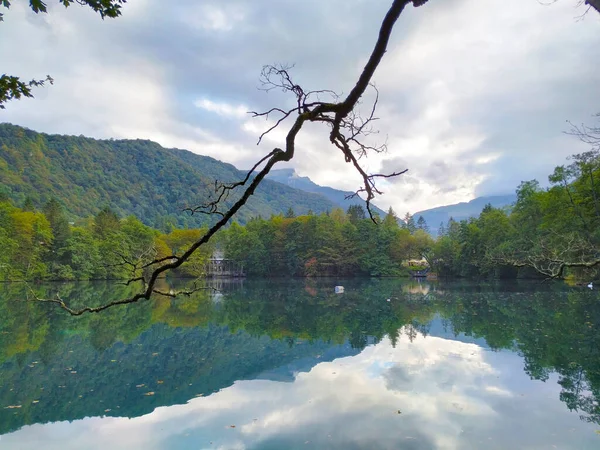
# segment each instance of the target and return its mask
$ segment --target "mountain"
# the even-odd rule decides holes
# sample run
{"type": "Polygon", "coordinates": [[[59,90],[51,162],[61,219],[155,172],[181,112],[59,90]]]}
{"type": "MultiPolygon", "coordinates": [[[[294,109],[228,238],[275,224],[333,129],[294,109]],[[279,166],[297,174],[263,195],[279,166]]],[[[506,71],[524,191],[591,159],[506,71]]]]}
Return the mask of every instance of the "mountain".
{"type": "MultiPolygon", "coordinates": [[[[280,169],[272,170],[266,178],[306,192],[311,193],[319,194],[325,197],[332,202],[346,211],[350,205],[360,205],[366,208],[366,202],[362,199],[358,197],[351,199],[345,198],[354,192],[339,190],[325,186],[321,186],[315,183],[307,177],[302,177],[297,174],[294,169],[290,168],[285,169],[280,169]]],[[[383,218],[387,213],[371,203],[372,211],[377,213],[383,218]]]]}
{"type": "MultiPolygon", "coordinates": [[[[196,227],[210,223],[211,217],[201,214],[191,215],[182,211],[185,206],[204,204],[214,193],[215,180],[230,182],[242,179],[246,174],[229,164],[184,150],[165,148],[150,140],[100,140],[79,136],[48,135],[10,124],[0,124],[0,195],[5,195],[17,205],[22,205],[28,197],[36,207],[40,207],[53,197],[62,203],[71,219],[76,220],[94,215],[107,205],[121,216],[134,215],[148,225],[167,230],[171,224],[180,227],[196,227]]],[[[235,218],[243,223],[253,217],[284,213],[291,207],[300,215],[311,210],[318,213],[330,210],[338,205],[320,195],[307,193],[272,180],[265,180],[235,218]]],[[[224,207],[231,205],[238,197],[239,193],[230,196],[224,207]]]]}
{"type": "Polygon", "coordinates": [[[421,211],[414,213],[413,217],[417,220],[422,215],[429,227],[432,235],[436,236],[441,222],[445,225],[451,217],[457,221],[479,216],[484,207],[489,204],[496,208],[502,208],[511,206],[516,200],[516,194],[511,195],[491,196],[479,197],[467,202],[443,206],[421,211]]]}

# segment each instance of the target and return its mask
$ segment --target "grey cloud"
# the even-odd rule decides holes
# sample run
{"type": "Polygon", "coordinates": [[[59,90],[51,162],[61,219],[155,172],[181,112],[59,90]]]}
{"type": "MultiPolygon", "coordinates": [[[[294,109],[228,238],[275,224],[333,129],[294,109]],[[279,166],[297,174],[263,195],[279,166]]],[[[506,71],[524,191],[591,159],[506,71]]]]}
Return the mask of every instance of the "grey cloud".
{"type": "MultiPolygon", "coordinates": [[[[258,109],[290,104],[291,99],[276,91],[267,94],[257,89],[260,68],[268,63],[295,63],[294,78],[309,89],[331,88],[347,93],[372,47],[380,23],[388,4],[363,0],[258,1],[242,0],[227,2],[182,0],[166,6],[158,0],[128,1],[122,18],[103,21],[83,8],[64,9],[55,4],[48,16],[30,14],[24,4],[14,4],[6,15],[0,49],[3,71],[29,77],[53,74],[56,85],[35,91],[37,99],[11,103],[1,119],[43,131],[97,136],[152,138],[167,146],[185,147],[246,167],[266,150],[255,148],[256,135],[242,129],[243,118],[220,116],[193,105],[199,99],[258,109]]],[[[401,18],[375,81],[380,90],[379,128],[388,138],[390,154],[369,159],[370,168],[410,168],[409,176],[384,185],[386,195],[379,200],[380,207],[412,210],[468,199],[476,195],[512,192],[520,180],[544,177],[569,154],[586,149],[562,135],[566,119],[584,122],[596,111],[600,92],[600,75],[595,64],[600,56],[599,16],[593,15],[577,23],[571,3],[564,1],[549,7],[519,0],[486,4],[473,0],[429,2],[420,9],[409,8],[401,18]]],[[[319,183],[355,190],[360,180],[321,134],[317,140],[309,130],[300,146],[293,166],[319,183]]]]}

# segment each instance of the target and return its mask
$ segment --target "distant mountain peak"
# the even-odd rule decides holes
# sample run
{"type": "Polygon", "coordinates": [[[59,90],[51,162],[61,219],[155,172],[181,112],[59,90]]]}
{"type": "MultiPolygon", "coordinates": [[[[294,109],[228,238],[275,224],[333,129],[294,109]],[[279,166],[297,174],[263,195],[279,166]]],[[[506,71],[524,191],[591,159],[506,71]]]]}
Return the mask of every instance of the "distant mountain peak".
{"type": "MultiPolygon", "coordinates": [[[[285,184],[293,188],[310,193],[322,195],[342,209],[347,210],[349,206],[356,205],[360,205],[366,208],[366,203],[361,197],[346,198],[355,193],[336,189],[331,187],[319,185],[315,183],[308,177],[298,175],[294,168],[284,168],[282,169],[274,169],[265,177],[270,180],[285,184]]],[[[371,209],[383,218],[387,213],[371,203],[371,209]]]]}
{"type": "Polygon", "coordinates": [[[417,212],[413,216],[417,220],[419,216],[423,216],[429,228],[431,234],[435,236],[441,223],[446,224],[450,218],[459,221],[479,216],[484,207],[489,204],[496,208],[510,207],[516,200],[516,194],[508,194],[506,195],[499,195],[478,197],[472,200],[449,205],[441,206],[417,212]]]}

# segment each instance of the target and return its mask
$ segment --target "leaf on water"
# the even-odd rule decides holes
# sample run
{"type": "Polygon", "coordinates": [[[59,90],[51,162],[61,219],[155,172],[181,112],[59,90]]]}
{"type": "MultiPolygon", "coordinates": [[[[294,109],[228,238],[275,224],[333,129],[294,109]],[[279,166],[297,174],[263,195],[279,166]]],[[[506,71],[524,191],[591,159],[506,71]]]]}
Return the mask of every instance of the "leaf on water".
{"type": "Polygon", "coordinates": [[[109,412],[112,410],[110,409],[105,409],[104,412],[109,412]]]}
{"type": "Polygon", "coordinates": [[[22,405],[10,405],[8,406],[7,406],[3,409],[18,409],[22,407],[22,405]]]}
{"type": "Polygon", "coordinates": [[[158,356],[159,353],[157,352],[153,353],[152,352],[152,356],[158,356]]]}
{"type": "Polygon", "coordinates": [[[155,393],[152,391],[146,393],[143,395],[148,396],[153,396],[155,393]]]}
{"type": "Polygon", "coordinates": [[[196,394],[195,397],[202,397],[203,395],[201,392],[200,394],[196,394]]]}
{"type": "Polygon", "coordinates": [[[69,373],[74,374],[78,373],[76,372],[78,371],[73,370],[69,373]]]}
{"type": "Polygon", "coordinates": [[[402,414],[401,411],[402,410],[397,410],[397,414],[402,414]]]}
{"type": "Polygon", "coordinates": [[[34,400],[33,399],[32,404],[36,404],[39,403],[39,400],[34,400]]]}
{"type": "Polygon", "coordinates": [[[140,388],[145,386],[145,384],[140,384],[135,386],[137,387],[135,388],[140,388]]]}
{"type": "Polygon", "coordinates": [[[235,425],[231,425],[228,427],[232,428],[236,428],[236,426],[235,425]]]}
{"type": "Polygon", "coordinates": [[[165,382],[162,380],[157,380],[157,384],[162,384],[165,382]]]}
{"type": "Polygon", "coordinates": [[[114,363],[115,362],[117,362],[117,360],[113,359],[110,361],[114,363]]]}

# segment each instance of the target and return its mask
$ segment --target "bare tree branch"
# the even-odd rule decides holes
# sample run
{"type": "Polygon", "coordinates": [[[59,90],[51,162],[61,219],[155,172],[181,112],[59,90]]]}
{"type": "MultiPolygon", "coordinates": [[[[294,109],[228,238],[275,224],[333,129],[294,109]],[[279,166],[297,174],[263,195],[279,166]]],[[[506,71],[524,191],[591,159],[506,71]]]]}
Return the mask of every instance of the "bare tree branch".
{"type": "Polygon", "coordinates": [[[369,203],[379,191],[375,184],[375,179],[394,177],[406,172],[402,171],[389,174],[368,174],[360,165],[357,157],[363,156],[369,151],[377,151],[377,147],[362,145],[357,137],[364,135],[374,117],[377,98],[369,116],[363,120],[354,111],[368,87],[372,85],[371,80],[385,53],[395,24],[405,7],[412,3],[417,7],[425,4],[428,0],[394,0],[383,20],[375,46],[358,80],[346,98],[341,102],[335,92],[328,90],[306,91],[292,80],[287,66],[266,66],[260,75],[264,90],[278,89],[295,94],[295,107],[291,109],[273,108],[263,113],[251,112],[256,117],[267,117],[278,112],[282,117],[259,138],[259,142],[266,134],[282,124],[287,119],[295,118],[286,135],[284,149],[276,148],[260,159],[241,181],[228,184],[215,182],[216,199],[202,206],[185,208],[191,213],[201,212],[219,215],[220,219],[199,239],[195,242],[181,255],[156,259],[144,264],[133,264],[134,270],[153,268],[151,273],[133,276],[131,282],[142,281],[143,288],[135,295],[97,307],[71,308],[60,297],[36,300],[55,303],[70,314],[78,316],[88,312],[100,312],[111,307],[150,299],[152,295],[174,296],[182,293],[158,291],[155,287],[158,278],[168,271],[178,268],[190,258],[199,247],[205,244],[243,207],[272,168],[278,163],[290,161],[294,156],[296,148],[296,137],[306,122],[321,122],[331,127],[330,140],[344,155],[346,162],[350,162],[362,177],[364,185],[356,192],[366,192],[366,201],[370,216],[374,220],[369,203]],[[227,200],[229,193],[239,187],[245,187],[240,197],[225,212],[219,211],[219,205],[227,200]],[[331,101],[320,101],[321,96],[328,96],[331,101]]]}

